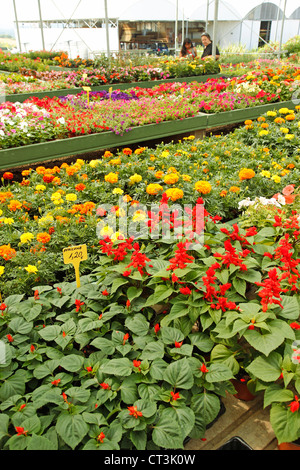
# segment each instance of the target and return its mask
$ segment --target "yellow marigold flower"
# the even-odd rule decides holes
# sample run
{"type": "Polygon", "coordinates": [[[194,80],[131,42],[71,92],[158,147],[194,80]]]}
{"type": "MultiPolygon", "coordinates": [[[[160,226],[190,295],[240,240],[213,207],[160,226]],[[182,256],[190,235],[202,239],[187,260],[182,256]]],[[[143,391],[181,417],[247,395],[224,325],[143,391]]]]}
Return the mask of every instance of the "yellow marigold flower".
{"type": "Polygon", "coordinates": [[[153,183],[155,184],[149,184],[146,189],[146,192],[151,195],[156,195],[161,191],[163,191],[163,187],[161,185],[157,184],[153,183]]]}
{"type": "Polygon", "coordinates": [[[187,182],[190,182],[191,180],[191,176],[189,175],[183,174],[182,177],[183,180],[187,182]]]}
{"type": "Polygon", "coordinates": [[[0,222],[2,222],[7,225],[10,225],[14,223],[14,219],[12,218],[3,217],[5,218],[1,219],[0,218],[0,222]]]}
{"type": "Polygon", "coordinates": [[[73,202],[77,200],[77,195],[73,193],[70,193],[66,195],[66,200],[70,202],[73,202]]]}
{"type": "Polygon", "coordinates": [[[24,268],[28,273],[35,273],[33,274],[37,273],[38,270],[36,266],[32,265],[28,265],[28,266],[24,268]]]}
{"type": "Polygon", "coordinates": [[[285,139],[290,140],[294,139],[294,134],[286,134],[285,137],[285,139]]]}
{"type": "Polygon", "coordinates": [[[85,161],[81,159],[77,159],[76,162],[77,165],[82,166],[83,166],[85,162],[83,162],[85,161]]]}
{"type": "Polygon", "coordinates": [[[4,266],[0,266],[0,276],[2,276],[3,275],[5,270],[4,266]]]}
{"type": "Polygon", "coordinates": [[[46,186],[41,184],[40,184],[35,187],[36,191],[41,192],[39,191],[44,191],[46,190],[46,186]]]}
{"type": "Polygon", "coordinates": [[[282,133],[287,134],[289,133],[289,129],[284,127],[281,127],[280,130],[282,133]]]}
{"type": "Polygon", "coordinates": [[[287,108],[280,108],[279,111],[280,114],[288,114],[289,113],[289,109],[287,108]]]}
{"type": "Polygon", "coordinates": [[[201,181],[196,182],[195,185],[194,189],[198,192],[202,194],[208,194],[211,192],[212,188],[210,183],[206,181],[201,180],[201,181]]]}
{"type": "Polygon", "coordinates": [[[138,174],[135,173],[134,175],[130,176],[130,184],[132,185],[136,183],[138,183],[142,181],[142,176],[138,174]]]}
{"type": "Polygon", "coordinates": [[[115,173],[110,172],[108,175],[105,175],[105,181],[110,183],[113,184],[118,182],[118,175],[115,173]]]}
{"type": "Polygon", "coordinates": [[[168,188],[165,193],[173,202],[179,199],[182,199],[184,194],[182,190],[178,188],[168,188]]]}
{"type": "Polygon", "coordinates": [[[265,130],[263,130],[259,132],[259,136],[265,136],[269,134],[269,131],[265,130]]]}
{"type": "Polygon", "coordinates": [[[278,114],[274,111],[268,111],[267,114],[267,116],[273,117],[277,115],[278,114]]]}
{"type": "Polygon", "coordinates": [[[27,233],[23,233],[20,237],[20,240],[22,244],[25,243],[27,243],[31,241],[34,237],[35,236],[31,233],[29,232],[25,232],[27,233]]]}
{"type": "Polygon", "coordinates": [[[119,158],[115,158],[117,159],[113,159],[108,162],[109,164],[114,166],[116,165],[120,165],[121,163],[121,159],[119,158]]]}
{"type": "Polygon", "coordinates": [[[274,175],[270,178],[276,183],[280,183],[281,179],[281,177],[277,175],[274,175]]]}
{"type": "Polygon", "coordinates": [[[100,160],[92,160],[89,162],[89,166],[92,168],[95,168],[100,162],[100,160]]]}
{"type": "Polygon", "coordinates": [[[136,222],[140,221],[145,220],[146,216],[146,213],[145,212],[141,210],[137,210],[134,214],[132,218],[133,221],[136,222]]]}
{"type": "Polygon", "coordinates": [[[105,226],[101,229],[100,234],[101,236],[106,237],[110,237],[112,235],[113,231],[113,230],[110,226],[106,225],[108,226],[105,226]]]}
{"type": "Polygon", "coordinates": [[[264,170],[259,174],[264,177],[269,178],[271,177],[271,173],[268,171],[264,170]]]}
{"type": "Polygon", "coordinates": [[[247,180],[253,178],[255,176],[255,172],[252,169],[242,168],[239,173],[239,177],[240,181],[247,180]]]}
{"type": "Polygon", "coordinates": [[[118,194],[122,195],[124,192],[121,188],[114,188],[112,192],[114,194],[118,194]]]}
{"type": "Polygon", "coordinates": [[[169,152],[170,151],[166,150],[162,152],[161,155],[162,158],[167,158],[169,156],[169,152]]]}
{"type": "Polygon", "coordinates": [[[135,154],[139,155],[145,151],[147,149],[144,147],[140,148],[139,148],[134,151],[135,154]]]}
{"type": "Polygon", "coordinates": [[[178,174],[176,173],[172,173],[165,175],[164,180],[164,182],[167,184],[174,184],[178,182],[179,178],[178,174]]]}
{"type": "Polygon", "coordinates": [[[47,215],[39,219],[38,222],[39,225],[45,225],[50,224],[52,223],[54,219],[52,215],[47,214],[47,215]]]}

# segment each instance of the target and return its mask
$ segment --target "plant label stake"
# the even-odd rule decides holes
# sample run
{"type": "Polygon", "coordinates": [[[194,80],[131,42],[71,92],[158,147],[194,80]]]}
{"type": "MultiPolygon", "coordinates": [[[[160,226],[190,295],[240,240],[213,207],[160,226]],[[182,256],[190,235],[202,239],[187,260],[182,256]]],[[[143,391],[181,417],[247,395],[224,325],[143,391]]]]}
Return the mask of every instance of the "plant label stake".
{"type": "Polygon", "coordinates": [[[89,107],[89,93],[91,90],[91,88],[87,86],[83,86],[83,88],[82,86],[83,90],[87,92],[87,103],[89,107]]]}
{"type": "Polygon", "coordinates": [[[64,264],[73,264],[75,271],[75,272],[77,287],[78,288],[80,287],[80,283],[79,266],[81,261],[85,261],[87,258],[87,247],[84,243],[84,245],[81,245],[69,247],[63,249],[63,254],[64,264]]]}
{"type": "Polygon", "coordinates": [[[111,101],[112,88],[111,86],[108,91],[109,91],[109,98],[111,101]]]}

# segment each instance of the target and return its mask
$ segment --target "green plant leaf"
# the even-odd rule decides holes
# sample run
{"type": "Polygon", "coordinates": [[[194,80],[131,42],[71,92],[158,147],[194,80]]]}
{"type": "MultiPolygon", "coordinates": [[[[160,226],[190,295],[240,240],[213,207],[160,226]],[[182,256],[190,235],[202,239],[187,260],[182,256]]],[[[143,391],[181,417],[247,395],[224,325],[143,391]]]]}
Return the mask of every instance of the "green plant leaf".
{"type": "Polygon", "coordinates": [[[63,413],[57,418],[56,428],[57,432],[64,442],[74,450],[80,443],[85,436],[88,432],[89,428],[88,424],[84,421],[83,417],[79,414],[72,415],[68,413],[63,413]]]}
{"type": "Polygon", "coordinates": [[[125,326],[131,331],[137,335],[142,336],[148,335],[147,334],[149,330],[149,323],[146,319],[144,315],[143,315],[139,313],[137,314],[136,314],[132,317],[128,317],[125,321],[125,326]]]}
{"type": "Polygon", "coordinates": [[[281,402],[293,401],[294,397],[294,393],[290,390],[283,388],[278,384],[272,384],[265,390],[264,397],[264,407],[268,407],[271,403],[276,402],[278,403],[281,402]]]}
{"type": "Polygon", "coordinates": [[[186,358],[172,362],[166,369],[164,375],[164,380],[170,384],[175,388],[190,389],[193,385],[194,381],[192,372],[189,366],[189,364],[186,358]]]}
{"type": "Polygon", "coordinates": [[[300,428],[300,414],[297,412],[293,413],[288,409],[284,406],[280,404],[272,404],[270,411],[270,423],[272,427],[277,438],[279,444],[285,442],[291,442],[296,441],[300,434],[299,430],[300,428]]]}
{"type": "Polygon", "coordinates": [[[142,360],[146,359],[150,360],[161,359],[164,357],[164,344],[162,341],[158,340],[157,341],[153,341],[147,344],[143,351],[141,355],[142,360]]]}
{"type": "Polygon", "coordinates": [[[84,357],[76,354],[71,354],[66,356],[65,356],[61,359],[60,364],[62,368],[70,372],[77,372],[83,365],[84,361],[84,357]]]}
{"type": "Polygon", "coordinates": [[[41,450],[45,451],[58,450],[58,446],[56,445],[51,441],[47,438],[43,436],[39,436],[35,434],[33,434],[30,439],[27,448],[27,450],[41,450]]]}
{"type": "Polygon", "coordinates": [[[177,421],[173,421],[174,415],[172,408],[165,408],[162,412],[157,423],[155,423],[152,435],[152,439],[155,444],[160,447],[166,449],[183,449],[182,431],[177,421]]]}
{"type": "Polygon", "coordinates": [[[281,374],[282,371],[281,368],[282,359],[280,354],[274,351],[267,357],[259,356],[252,361],[246,369],[250,373],[255,377],[265,382],[273,382],[277,380],[281,374]]]}
{"type": "Polygon", "coordinates": [[[129,376],[132,372],[132,364],[128,358],[121,358],[117,359],[112,359],[108,361],[103,365],[99,369],[105,374],[121,376],[129,376]]]}

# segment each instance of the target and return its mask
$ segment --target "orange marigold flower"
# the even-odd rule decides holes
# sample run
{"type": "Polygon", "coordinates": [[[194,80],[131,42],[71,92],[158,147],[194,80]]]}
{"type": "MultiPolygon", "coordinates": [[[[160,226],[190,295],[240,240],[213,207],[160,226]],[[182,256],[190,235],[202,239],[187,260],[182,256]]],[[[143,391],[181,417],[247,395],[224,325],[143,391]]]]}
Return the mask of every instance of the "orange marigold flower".
{"type": "Polygon", "coordinates": [[[51,238],[51,236],[46,232],[41,232],[43,233],[38,233],[36,237],[38,242],[40,242],[44,244],[49,242],[51,238]]]}
{"type": "Polygon", "coordinates": [[[239,177],[240,181],[251,179],[255,176],[255,172],[251,169],[246,168],[242,168],[239,173],[239,177]]]}
{"type": "Polygon", "coordinates": [[[5,172],[3,175],[3,179],[7,179],[9,180],[13,179],[13,173],[9,172],[5,172]]]}
{"type": "Polygon", "coordinates": [[[79,191],[83,191],[86,187],[87,186],[82,183],[80,183],[75,186],[75,190],[79,191]]]}
{"type": "Polygon", "coordinates": [[[165,193],[173,202],[179,199],[182,199],[184,194],[182,190],[177,188],[169,188],[171,189],[167,189],[165,193]]]}
{"type": "Polygon", "coordinates": [[[166,175],[165,174],[164,181],[167,184],[174,184],[178,182],[179,177],[177,173],[171,173],[166,175]]]}
{"type": "Polygon", "coordinates": [[[17,210],[22,208],[22,203],[16,200],[11,200],[8,206],[8,209],[11,211],[15,212],[17,210]]]}
{"type": "Polygon", "coordinates": [[[199,181],[195,183],[195,190],[200,193],[203,194],[208,194],[211,192],[212,188],[210,183],[206,181],[199,181]]]}
{"type": "Polygon", "coordinates": [[[132,150],[129,148],[124,148],[123,150],[123,154],[127,155],[131,155],[132,154],[132,150]]]}
{"type": "Polygon", "coordinates": [[[12,249],[9,243],[8,245],[4,245],[0,246],[0,255],[3,259],[8,260],[9,260],[15,256],[16,256],[16,250],[12,249]]]}
{"type": "Polygon", "coordinates": [[[240,187],[236,186],[232,186],[229,188],[229,192],[233,192],[236,193],[240,192],[240,187]]]}
{"type": "Polygon", "coordinates": [[[151,195],[156,195],[161,191],[163,191],[163,187],[161,185],[157,184],[149,184],[146,189],[146,192],[151,195]]]}

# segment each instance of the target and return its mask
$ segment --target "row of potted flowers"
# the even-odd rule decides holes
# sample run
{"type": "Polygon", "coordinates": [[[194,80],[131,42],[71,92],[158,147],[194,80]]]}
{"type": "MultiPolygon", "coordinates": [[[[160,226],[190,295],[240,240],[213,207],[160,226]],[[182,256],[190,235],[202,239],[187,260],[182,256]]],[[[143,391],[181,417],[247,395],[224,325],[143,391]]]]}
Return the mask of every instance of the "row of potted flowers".
{"type": "Polygon", "coordinates": [[[283,90],[269,89],[269,81],[266,88],[271,91],[266,91],[265,81],[258,82],[252,75],[246,78],[229,80],[219,79],[208,80],[204,83],[165,83],[152,88],[130,88],[122,92],[120,90],[93,92],[84,91],[77,94],[51,98],[46,97],[41,99],[33,97],[22,103],[15,103],[5,102],[0,105],[1,121],[0,138],[0,148],[4,149],[39,142],[101,132],[108,130],[121,135],[134,127],[197,116],[200,112],[209,113],[248,108],[262,104],[274,102],[292,95],[293,88],[290,84],[283,90]]]}

